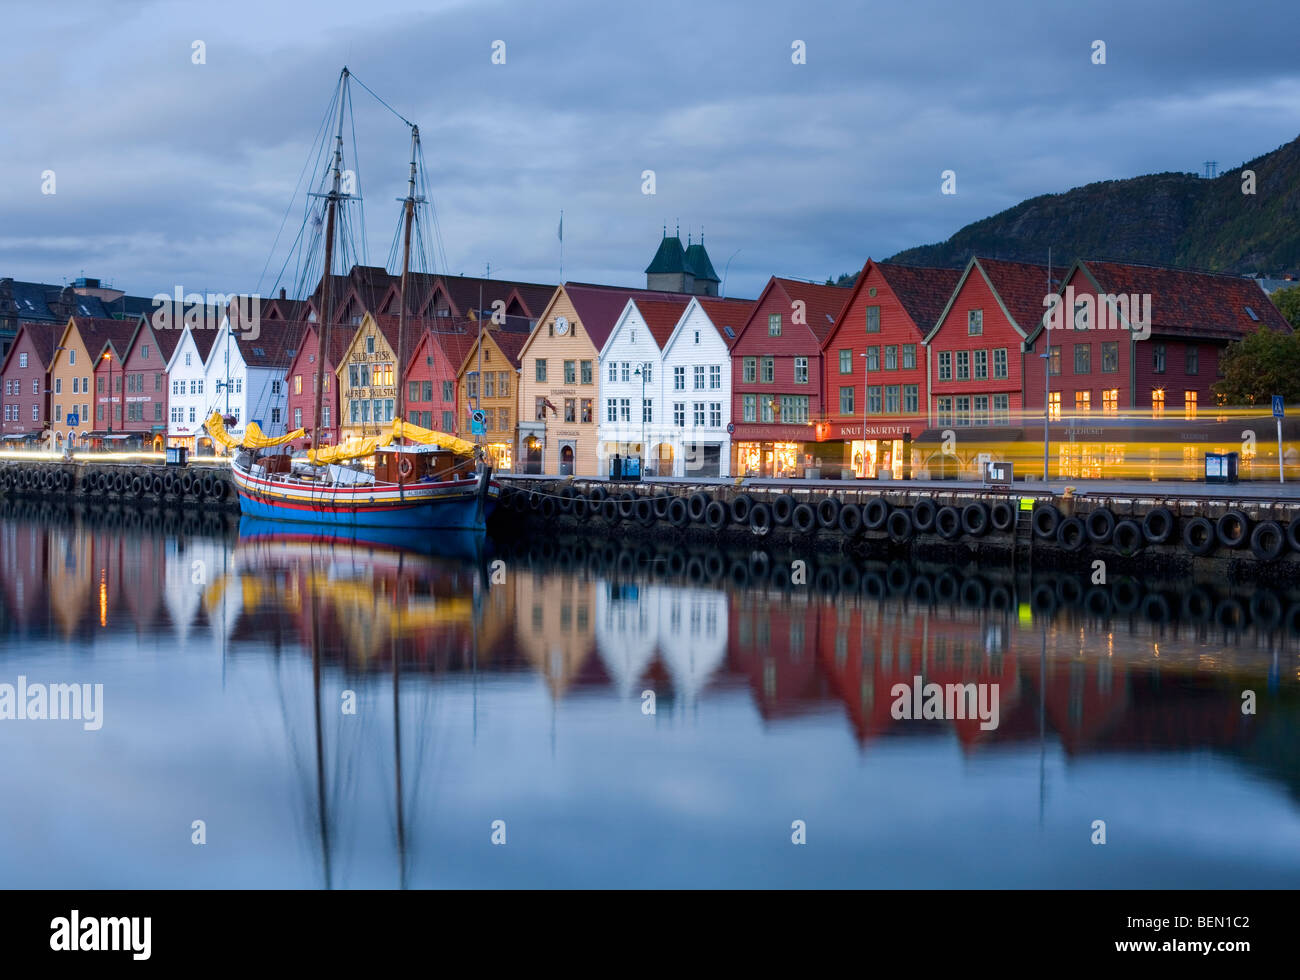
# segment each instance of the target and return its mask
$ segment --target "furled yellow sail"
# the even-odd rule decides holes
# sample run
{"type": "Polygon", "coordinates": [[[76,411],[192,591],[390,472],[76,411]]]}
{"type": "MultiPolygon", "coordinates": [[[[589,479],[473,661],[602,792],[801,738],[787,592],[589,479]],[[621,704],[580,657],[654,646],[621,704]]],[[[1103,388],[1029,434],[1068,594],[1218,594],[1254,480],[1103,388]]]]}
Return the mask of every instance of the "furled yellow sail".
{"type": "Polygon", "coordinates": [[[215,411],[205,424],[205,428],[212,439],[227,449],[232,449],[240,446],[240,441],[231,436],[226,430],[221,414],[215,411]]]}
{"type": "Polygon", "coordinates": [[[371,438],[350,437],[338,445],[309,450],[307,454],[308,461],[313,465],[321,465],[373,455],[378,448],[389,445],[393,437],[391,433],[387,433],[377,439],[371,438]]]}
{"type": "Polygon", "coordinates": [[[398,418],[394,418],[392,425],[392,437],[409,439],[422,444],[434,444],[459,455],[474,455],[476,448],[475,444],[448,434],[424,428],[398,418]]]}
{"type": "Polygon", "coordinates": [[[205,424],[205,428],[214,441],[229,449],[240,447],[251,449],[269,448],[286,444],[305,435],[305,430],[301,428],[277,437],[265,436],[256,421],[249,422],[242,440],[234,437],[226,430],[221,414],[214,411],[205,424]]]}

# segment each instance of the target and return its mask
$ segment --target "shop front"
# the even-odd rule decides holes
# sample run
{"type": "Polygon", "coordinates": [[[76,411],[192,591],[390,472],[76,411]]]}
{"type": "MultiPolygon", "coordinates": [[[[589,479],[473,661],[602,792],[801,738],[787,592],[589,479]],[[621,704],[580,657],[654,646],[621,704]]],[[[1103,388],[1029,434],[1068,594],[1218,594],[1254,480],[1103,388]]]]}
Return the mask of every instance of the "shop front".
{"type": "Polygon", "coordinates": [[[822,445],[809,437],[816,435],[811,425],[736,425],[732,440],[732,475],[742,477],[800,478],[820,475],[822,445]]]}
{"type": "Polygon", "coordinates": [[[884,422],[868,422],[864,431],[862,422],[852,423],[829,423],[829,438],[843,446],[842,478],[851,479],[904,480],[912,478],[914,466],[912,442],[913,438],[912,427],[905,424],[884,422]]]}
{"type": "Polygon", "coordinates": [[[518,431],[518,471],[527,474],[541,474],[543,471],[546,431],[545,421],[528,422],[520,421],[518,431]]]}

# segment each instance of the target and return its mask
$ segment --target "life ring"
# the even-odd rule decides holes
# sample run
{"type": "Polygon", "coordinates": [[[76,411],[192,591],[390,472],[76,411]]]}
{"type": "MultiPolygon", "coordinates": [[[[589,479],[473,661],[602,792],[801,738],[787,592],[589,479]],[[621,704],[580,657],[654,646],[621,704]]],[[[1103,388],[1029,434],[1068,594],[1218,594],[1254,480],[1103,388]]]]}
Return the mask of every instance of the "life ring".
{"type": "Polygon", "coordinates": [[[409,457],[402,455],[398,464],[398,473],[400,478],[404,480],[410,477],[414,471],[414,467],[413,463],[409,457]]]}

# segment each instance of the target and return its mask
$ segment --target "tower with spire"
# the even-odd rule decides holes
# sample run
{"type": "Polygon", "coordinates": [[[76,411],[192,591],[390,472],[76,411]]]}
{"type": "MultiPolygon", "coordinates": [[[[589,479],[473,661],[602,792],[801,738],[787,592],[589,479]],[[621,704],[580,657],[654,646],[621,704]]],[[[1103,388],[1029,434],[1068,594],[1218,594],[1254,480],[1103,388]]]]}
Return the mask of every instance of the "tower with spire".
{"type": "Polygon", "coordinates": [[[660,245],[650,265],[645,269],[648,289],[659,290],[717,297],[720,282],[703,243],[703,233],[698,243],[689,243],[690,236],[688,231],[688,247],[684,248],[680,240],[680,226],[676,228],[675,235],[669,238],[665,224],[660,245]]]}

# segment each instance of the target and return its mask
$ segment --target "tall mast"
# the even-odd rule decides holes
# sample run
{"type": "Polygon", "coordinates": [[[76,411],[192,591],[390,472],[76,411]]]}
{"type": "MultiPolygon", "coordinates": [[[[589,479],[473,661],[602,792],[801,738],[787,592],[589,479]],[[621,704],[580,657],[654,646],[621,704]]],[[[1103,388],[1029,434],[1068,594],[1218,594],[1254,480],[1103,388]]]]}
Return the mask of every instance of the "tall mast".
{"type": "Polygon", "coordinates": [[[412,143],[408,194],[404,202],[405,221],[403,259],[400,288],[397,351],[397,363],[395,367],[395,379],[397,383],[396,416],[404,420],[403,378],[402,374],[404,355],[404,330],[407,313],[406,302],[409,272],[410,247],[416,197],[417,158],[419,142],[419,125],[412,125],[412,143]]]}
{"type": "MultiPolygon", "coordinates": [[[[337,205],[341,197],[343,132],[344,116],[347,100],[347,84],[350,73],[345,65],[340,77],[338,126],[336,131],[332,186],[327,198],[327,215],[322,286],[321,316],[315,385],[312,448],[317,451],[320,447],[320,436],[323,396],[324,366],[328,354],[331,311],[332,271],[337,205]]],[[[333,424],[338,427],[342,420],[334,418],[333,424]]]]}

